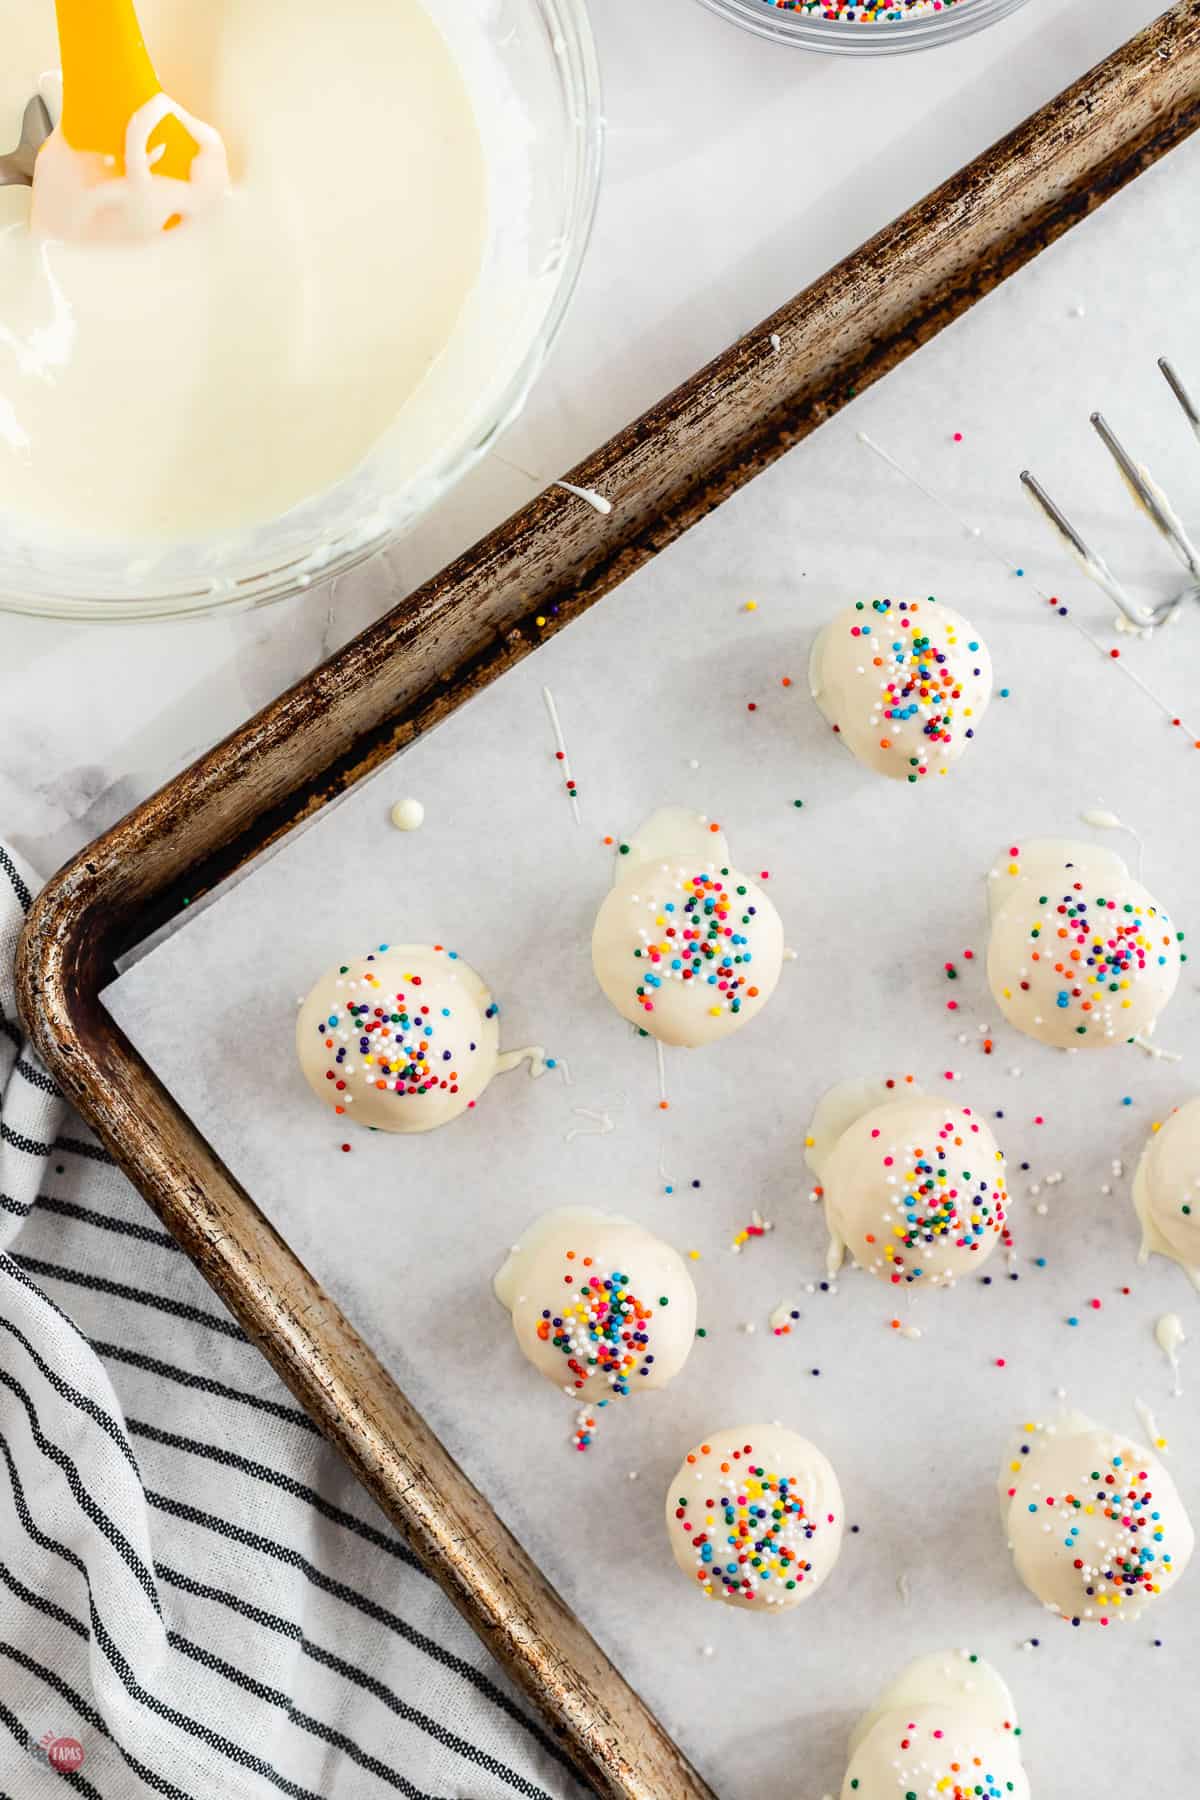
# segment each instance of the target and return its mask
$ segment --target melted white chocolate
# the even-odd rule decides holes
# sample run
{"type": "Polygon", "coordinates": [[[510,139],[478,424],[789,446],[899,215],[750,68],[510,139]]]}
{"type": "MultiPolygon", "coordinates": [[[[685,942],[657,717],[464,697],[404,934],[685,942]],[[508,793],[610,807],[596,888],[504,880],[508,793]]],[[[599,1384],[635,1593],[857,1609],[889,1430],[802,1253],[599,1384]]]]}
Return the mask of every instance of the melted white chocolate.
{"type": "Polygon", "coordinates": [[[593,1404],[664,1387],[681,1371],[694,1345],[697,1303],[695,1289],[682,1257],[671,1247],[628,1218],[587,1208],[563,1207],[548,1212],[530,1226],[498,1272],[493,1283],[497,1299],[510,1311],[519,1347],[536,1370],[578,1402],[593,1404]]]}
{"type": "Polygon", "coordinates": [[[182,226],[194,223],[229,197],[230,179],[225,146],[218,132],[161,93],[137,110],[128,122],[124,147],[125,174],[114,177],[106,157],[72,148],[57,125],[37,158],[30,224],[35,235],[76,243],[90,240],[135,243],[163,231],[171,220],[182,226]],[[187,180],[157,175],[148,140],[168,116],[181,123],[198,147],[187,180]]]}
{"type": "Polygon", "coordinates": [[[1017,1573],[1043,1606],[1069,1621],[1111,1626],[1133,1620],[1174,1588],[1188,1566],[1194,1546],[1194,1528],[1168,1470],[1151,1450],[1078,1414],[1067,1414],[1055,1423],[1027,1425],[998,1477],[1002,1514],[1017,1573]]]}
{"type": "MultiPolygon", "coordinates": [[[[36,189],[0,188],[0,530],[33,541],[66,531],[120,543],[188,539],[273,519],[345,478],[395,426],[410,453],[401,416],[450,338],[481,268],[487,224],[486,167],[474,110],[459,62],[422,0],[140,0],[139,13],[162,84],[193,111],[178,114],[201,147],[188,182],[155,176],[147,143],[167,96],[130,121],[123,177],[52,136],[39,161],[36,189]],[[177,230],[152,229],[176,213],[184,220],[177,230]]],[[[0,0],[0,142],[15,141],[23,106],[57,58],[52,5],[0,0]]],[[[442,444],[413,442],[410,466],[420,467],[442,444]]]]}
{"type": "Polygon", "coordinates": [[[882,1694],[851,1735],[850,1763],[842,1790],[843,1800],[897,1800],[908,1794],[983,1796],[985,1800],[1027,1800],[1031,1790],[1021,1762],[1019,1729],[1013,1697],[997,1671],[981,1659],[964,1651],[945,1651],[917,1658],[882,1694]]]}
{"type": "Polygon", "coordinates": [[[810,691],[820,711],[858,760],[873,771],[915,785],[931,775],[944,775],[967,749],[987,708],[992,690],[992,668],[987,648],[967,620],[947,606],[929,599],[909,601],[877,600],[848,607],[827,624],[816,639],[810,659],[810,691]]]}
{"type": "Polygon", "coordinates": [[[623,843],[614,864],[614,886],[624,881],[637,869],[659,865],[664,859],[695,860],[699,868],[718,868],[730,862],[730,851],[727,837],[716,823],[693,809],[676,805],[666,805],[656,809],[623,843]]]}
{"type": "Polygon", "coordinates": [[[992,994],[1010,1024],[1043,1042],[1063,1049],[1092,1049],[1144,1038],[1175,991],[1183,959],[1180,931],[1114,851],[1058,838],[1011,845],[997,858],[988,878],[991,930],[987,972],[992,994]]]}
{"type": "Polygon", "coordinates": [[[1173,1397],[1183,1397],[1179,1352],[1188,1340],[1181,1320],[1177,1314],[1171,1313],[1159,1317],[1155,1329],[1156,1342],[1167,1360],[1173,1377],[1173,1397]]]}
{"type": "MultiPolygon", "coordinates": [[[[445,949],[426,945],[395,945],[336,966],[318,981],[298,1011],[296,1030],[297,1051],[302,1072],[316,1096],[353,1124],[394,1133],[418,1133],[439,1127],[473,1107],[501,1066],[497,1004],[482,978],[460,958],[445,949]]],[[[521,1051],[503,1062],[507,1068],[531,1053],[521,1051]]]]}
{"type": "Polygon", "coordinates": [[[821,1185],[829,1236],[826,1271],[835,1276],[848,1253],[857,1266],[891,1284],[946,1286],[980,1266],[997,1244],[1008,1239],[1005,1161],[988,1126],[968,1109],[928,1096],[907,1082],[849,1081],[832,1088],[819,1102],[806,1139],[806,1158],[821,1185]]]}
{"type": "Polygon", "coordinates": [[[666,1494],[666,1528],[676,1562],[702,1595],[733,1606],[768,1613],[789,1610],[810,1598],[831,1574],[841,1551],[845,1509],[838,1479],[828,1459],[813,1443],[780,1425],[763,1424],[721,1430],[711,1434],[686,1455],[666,1494]]]}
{"type": "Polygon", "coordinates": [[[1200,1290],[1200,1097],[1177,1109],[1149,1139],[1139,1161],[1133,1182],[1133,1200],[1143,1233],[1139,1259],[1144,1264],[1153,1252],[1174,1260],[1187,1272],[1195,1286],[1200,1290]]]}
{"type": "Polygon", "coordinates": [[[673,806],[659,809],[626,841],[626,853],[618,854],[613,886],[598,912],[592,939],[593,968],[600,986],[621,1016],[661,1043],[697,1047],[735,1033],[762,1010],[777,985],[784,957],[783,928],[775,906],[761,886],[730,864],[728,846],[716,824],[691,810],[673,806]]]}

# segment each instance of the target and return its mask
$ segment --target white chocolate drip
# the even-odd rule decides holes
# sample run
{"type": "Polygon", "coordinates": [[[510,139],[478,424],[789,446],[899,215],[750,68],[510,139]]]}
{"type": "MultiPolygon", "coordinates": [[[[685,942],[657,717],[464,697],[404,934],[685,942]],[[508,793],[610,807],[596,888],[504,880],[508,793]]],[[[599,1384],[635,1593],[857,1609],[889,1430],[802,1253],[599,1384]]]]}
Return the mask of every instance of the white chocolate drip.
{"type": "Polygon", "coordinates": [[[578,1107],[573,1109],[575,1116],[583,1120],[583,1124],[570,1127],[564,1135],[565,1142],[570,1142],[581,1136],[607,1135],[616,1128],[610,1112],[578,1107]]]}
{"type": "Polygon", "coordinates": [[[1159,1427],[1153,1411],[1145,1402],[1138,1398],[1134,1401],[1134,1408],[1147,1438],[1148,1443],[1161,1454],[1166,1454],[1168,1450],[1166,1440],[1159,1427]]]}
{"type": "Polygon", "coordinates": [[[224,143],[219,133],[161,92],[136,111],[127,124],[124,149],[125,174],[114,177],[109,160],[93,152],[74,149],[57,126],[39,153],[35,171],[31,224],[36,235],[72,242],[92,239],[136,241],[156,236],[174,219],[186,224],[214,210],[230,193],[230,177],[224,143]],[[158,175],[154,170],[163,148],[149,149],[149,139],[166,118],[176,119],[197,145],[188,180],[158,175]]]}
{"type": "Polygon", "coordinates": [[[548,687],[543,687],[543,700],[554,737],[558,763],[564,782],[568,784],[568,790],[573,817],[577,825],[581,823],[580,807],[573,783],[569,755],[559,713],[554,695],[548,687]]]}
{"type": "Polygon", "coordinates": [[[423,804],[414,798],[409,797],[399,801],[391,808],[390,819],[393,826],[403,832],[411,832],[420,829],[424,821],[425,811],[423,804]]]}
{"type": "Polygon", "coordinates": [[[535,1080],[540,1079],[547,1071],[548,1066],[544,1046],[529,1046],[524,1048],[503,1053],[497,1058],[496,1069],[497,1074],[507,1073],[524,1063],[528,1063],[530,1077],[535,1080]]]}
{"type": "Polygon", "coordinates": [[[613,513],[613,503],[593,489],[582,487],[561,480],[553,484],[582,500],[603,517],[613,513]]]}
{"type": "Polygon", "coordinates": [[[1171,1313],[1160,1317],[1155,1328],[1156,1342],[1166,1358],[1173,1376],[1173,1397],[1182,1397],[1183,1392],[1180,1367],[1179,1350],[1188,1341],[1180,1318],[1177,1314],[1171,1313]]]}

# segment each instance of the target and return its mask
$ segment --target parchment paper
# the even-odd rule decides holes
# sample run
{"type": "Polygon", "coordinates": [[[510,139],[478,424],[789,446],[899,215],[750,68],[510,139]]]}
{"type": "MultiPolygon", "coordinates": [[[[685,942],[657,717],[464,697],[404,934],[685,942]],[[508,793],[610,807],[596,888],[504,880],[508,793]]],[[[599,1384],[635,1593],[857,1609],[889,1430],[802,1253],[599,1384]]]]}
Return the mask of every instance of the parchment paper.
{"type": "Polygon", "coordinates": [[[1175,1478],[1200,1514],[1200,1438],[1193,1399],[1176,1400],[1152,1328],[1170,1310],[1199,1331],[1197,1299],[1174,1264],[1139,1269],[1129,1178],[1149,1126],[1200,1086],[1198,977],[1188,970],[1158,1035],[1181,1065],[1122,1049],[1070,1058],[1015,1036],[986,997],[984,875],[998,849],[1036,834],[1093,835],[1079,814],[1103,805],[1143,834],[1146,882],[1184,926],[1199,932],[1200,607],[1150,644],[1114,632],[1111,606],[1072,568],[1023,499],[1016,475],[1029,462],[1123,576],[1156,597],[1180,580],[1165,550],[1131,506],[1086,421],[1099,405],[1197,528],[1200,454],[1153,365],[1165,353],[1200,392],[1200,143],[1179,150],[574,625],[156,948],[109,991],[118,1020],[274,1221],[384,1355],[411,1397],[726,1800],[817,1799],[840,1785],[850,1722],[912,1654],[966,1644],[992,1658],[1016,1687],[1036,1794],[1190,1793],[1200,1567],[1144,1623],[1076,1632],[1043,1612],[1013,1576],[993,1493],[1012,1427],[1071,1403],[1139,1436],[1138,1398],[1171,1438],[1175,1478]],[[906,1071],[987,1113],[1012,1162],[1018,1260],[904,1309],[920,1340],[893,1331],[894,1292],[855,1272],[822,1293],[823,1217],[809,1199],[802,1143],[813,1103],[834,1078],[906,1071]],[[721,822],[743,867],[765,871],[797,956],[765,1014],[742,1035],[702,1053],[667,1052],[669,1113],[659,1112],[655,1053],[606,1006],[591,977],[587,943],[617,837],[668,800],[693,805],[721,822]],[[521,1071],[497,1080],[473,1115],[427,1137],[387,1138],[349,1129],[311,1100],[291,1051],[295,1003],[325,966],[383,940],[453,943],[502,996],[505,1047],[540,1042],[570,1066],[533,1083],[521,1071]],[[706,1334],[674,1387],[608,1412],[587,1455],[569,1449],[573,1408],[525,1365],[489,1289],[492,1272],[531,1217],[564,1201],[628,1211],[700,1259],[693,1264],[706,1334]],[[665,1488],[684,1450],[718,1425],[780,1418],[820,1442],[841,1474],[852,1523],[839,1569],[809,1606],[768,1621],[700,1601],[672,1565],[661,1522],[665,1488]],[[811,637],[836,607],[878,595],[938,595],[967,613],[990,643],[1001,687],[967,760],[932,791],[896,786],[858,769],[820,720],[804,680],[811,637]],[[857,441],[865,429],[984,537],[926,500],[857,441]],[[581,801],[574,824],[542,697],[555,694],[581,801]],[[410,793],[426,805],[425,828],[405,836],[388,825],[389,806],[410,793]],[[756,1207],[776,1228],[735,1256],[729,1247],[756,1207]],[[773,1337],[767,1315],[786,1298],[801,1314],[789,1337],[773,1337]],[[1125,670],[1158,689],[1187,725],[1175,729],[1125,670]]]}

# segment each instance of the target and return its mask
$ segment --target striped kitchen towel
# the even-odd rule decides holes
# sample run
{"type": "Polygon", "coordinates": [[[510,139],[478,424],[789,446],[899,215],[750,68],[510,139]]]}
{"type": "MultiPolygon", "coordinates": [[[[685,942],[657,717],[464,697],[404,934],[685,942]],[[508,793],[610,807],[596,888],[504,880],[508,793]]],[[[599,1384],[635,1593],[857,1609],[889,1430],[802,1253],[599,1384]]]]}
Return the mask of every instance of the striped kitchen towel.
{"type": "Polygon", "coordinates": [[[415,1800],[580,1800],[581,1793],[556,1748],[459,1616],[296,1406],[260,1355],[59,1094],[21,1039],[13,1001],[12,956],[35,879],[0,842],[0,1788],[0,1800],[35,1800],[70,1787],[94,1800],[154,1794],[181,1800],[239,1800],[279,1794],[298,1800],[370,1800],[397,1793],[415,1800]]]}

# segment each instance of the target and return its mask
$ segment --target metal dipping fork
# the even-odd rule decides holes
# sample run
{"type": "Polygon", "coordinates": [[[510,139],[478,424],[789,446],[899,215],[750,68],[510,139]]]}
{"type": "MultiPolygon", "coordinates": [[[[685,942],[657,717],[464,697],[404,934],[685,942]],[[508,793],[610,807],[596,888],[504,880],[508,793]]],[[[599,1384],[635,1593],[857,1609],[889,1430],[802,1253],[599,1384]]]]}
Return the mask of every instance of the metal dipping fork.
{"type": "MultiPolygon", "coordinates": [[[[1116,464],[1137,505],[1146,514],[1189,575],[1189,583],[1176,594],[1153,608],[1139,604],[1130,596],[1099,553],[1091,549],[1029,469],[1021,472],[1020,480],[1053,527],[1078,558],[1087,574],[1107,593],[1134,626],[1145,631],[1165,624],[1189,600],[1200,600],[1200,554],[1167,498],[1145,469],[1134,463],[1101,414],[1095,411],[1089,420],[1116,464]]],[[[1160,357],[1158,367],[1199,441],[1200,413],[1170,362],[1160,357]]]]}
{"type": "Polygon", "coordinates": [[[0,185],[32,185],[36,157],[52,128],[51,117],[43,99],[35,95],[26,106],[23,118],[21,138],[16,150],[7,154],[0,154],[0,185]]]}

